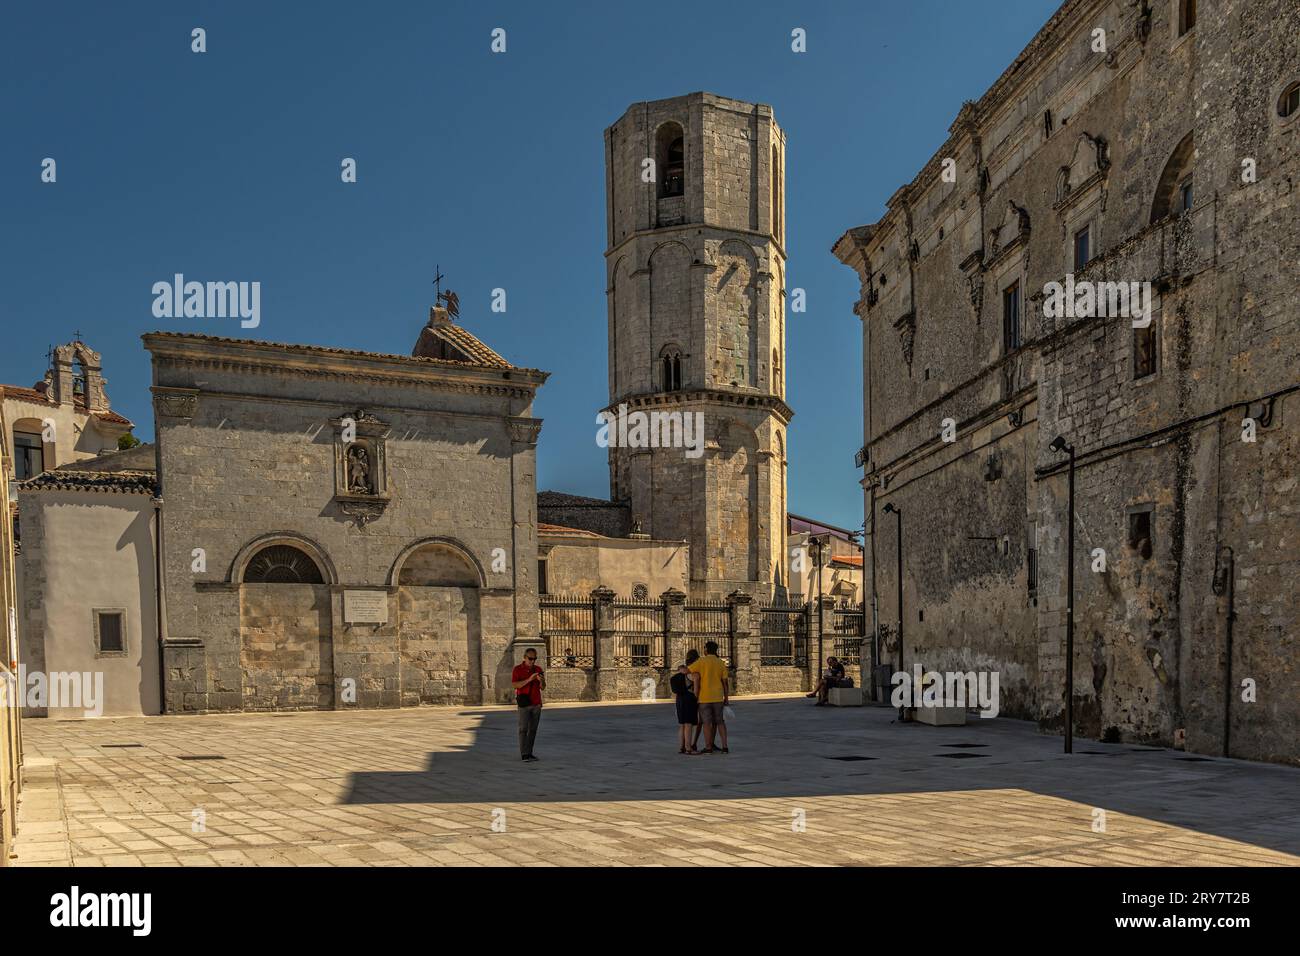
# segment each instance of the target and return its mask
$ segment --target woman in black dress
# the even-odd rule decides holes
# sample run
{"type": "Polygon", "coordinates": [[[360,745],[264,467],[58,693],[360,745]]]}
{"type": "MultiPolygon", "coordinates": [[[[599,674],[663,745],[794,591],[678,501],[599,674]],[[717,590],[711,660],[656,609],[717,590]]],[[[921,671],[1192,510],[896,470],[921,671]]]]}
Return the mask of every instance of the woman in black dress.
{"type": "Polygon", "coordinates": [[[695,739],[699,732],[698,719],[698,700],[692,689],[692,685],[689,677],[688,664],[699,656],[697,651],[691,650],[687,656],[687,663],[679,666],[670,681],[670,686],[675,696],[675,704],[679,730],[679,753],[691,755],[696,754],[695,739]]]}

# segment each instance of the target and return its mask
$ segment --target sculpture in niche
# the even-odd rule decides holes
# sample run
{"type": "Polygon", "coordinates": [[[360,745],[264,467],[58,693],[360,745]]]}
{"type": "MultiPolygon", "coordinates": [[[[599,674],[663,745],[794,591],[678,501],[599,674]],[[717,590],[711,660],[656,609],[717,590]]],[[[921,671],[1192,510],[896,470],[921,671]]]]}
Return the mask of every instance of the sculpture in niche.
{"type": "Polygon", "coordinates": [[[350,519],[360,528],[383,515],[390,500],[386,472],[386,441],[390,425],[362,408],[333,420],[335,431],[335,501],[341,514],[350,519]]]}
{"type": "Polygon", "coordinates": [[[369,457],[364,447],[354,444],[348,450],[348,489],[351,493],[367,495],[373,493],[370,478],[370,472],[369,457]]]}

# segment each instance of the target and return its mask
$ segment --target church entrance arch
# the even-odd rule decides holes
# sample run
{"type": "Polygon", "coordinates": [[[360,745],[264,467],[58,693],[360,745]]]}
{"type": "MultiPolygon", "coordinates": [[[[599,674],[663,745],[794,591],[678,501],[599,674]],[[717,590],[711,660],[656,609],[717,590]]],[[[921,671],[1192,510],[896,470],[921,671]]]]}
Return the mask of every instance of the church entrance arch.
{"type": "Polygon", "coordinates": [[[483,699],[481,625],[479,591],[485,578],[473,557],[459,544],[449,540],[435,539],[418,542],[407,549],[393,567],[398,595],[401,705],[410,707],[422,704],[479,704],[483,699]]]}
{"type": "Polygon", "coordinates": [[[240,651],[242,706],[247,711],[333,709],[334,695],[331,599],[323,564],[299,541],[270,541],[255,549],[245,562],[239,577],[240,651]]]}

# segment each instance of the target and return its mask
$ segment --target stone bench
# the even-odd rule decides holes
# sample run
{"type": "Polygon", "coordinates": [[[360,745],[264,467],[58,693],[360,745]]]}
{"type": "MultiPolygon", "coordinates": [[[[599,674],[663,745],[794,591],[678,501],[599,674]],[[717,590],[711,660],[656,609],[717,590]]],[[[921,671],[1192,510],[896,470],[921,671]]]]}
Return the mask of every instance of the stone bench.
{"type": "Polygon", "coordinates": [[[833,706],[863,706],[863,692],[861,688],[849,688],[835,687],[828,690],[828,703],[833,706]]]}
{"type": "Polygon", "coordinates": [[[927,707],[923,706],[912,709],[913,719],[918,722],[934,726],[961,726],[967,724],[967,713],[965,707],[927,707]]]}

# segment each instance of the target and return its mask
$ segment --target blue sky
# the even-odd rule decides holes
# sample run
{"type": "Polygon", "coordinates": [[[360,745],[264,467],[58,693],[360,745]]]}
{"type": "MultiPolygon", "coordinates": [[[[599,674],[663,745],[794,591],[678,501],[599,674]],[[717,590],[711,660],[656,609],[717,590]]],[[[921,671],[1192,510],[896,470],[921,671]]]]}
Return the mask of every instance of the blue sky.
{"type": "Polygon", "coordinates": [[[855,276],[828,252],[846,228],[878,219],[887,198],[939,148],[963,100],[980,96],[1058,6],[1056,0],[799,3],[618,3],[214,2],[52,3],[7,4],[0,16],[0,136],[0,382],[29,386],[43,374],[46,347],[70,340],[75,329],[102,354],[113,405],[151,439],[150,370],[139,334],[159,328],[408,354],[428,313],[435,261],[461,297],[462,323],[512,361],[553,372],[536,405],[545,422],[539,452],[538,488],[607,496],[606,452],[595,444],[594,413],[607,401],[603,132],[631,103],[702,90],[772,105],[787,134],[788,288],[805,288],[809,311],[788,316],[787,391],[796,413],[789,435],[791,510],[849,527],[861,526],[861,499],[852,457],[861,442],[861,344],[855,276]],[[233,319],[154,319],[151,285],[178,272],[195,279],[261,281],[261,326],[243,331],[233,319]],[[358,183],[340,182],[342,157],[358,160],[358,183]],[[507,289],[507,313],[489,311],[491,289],[507,289]],[[808,52],[790,52],[790,31],[807,30],[808,52]],[[191,53],[190,31],[207,30],[207,53],[191,53]],[[57,184],[39,181],[45,157],[57,160],[57,184]],[[490,53],[490,33],[506,29],[507,53],[490,53]]]}

